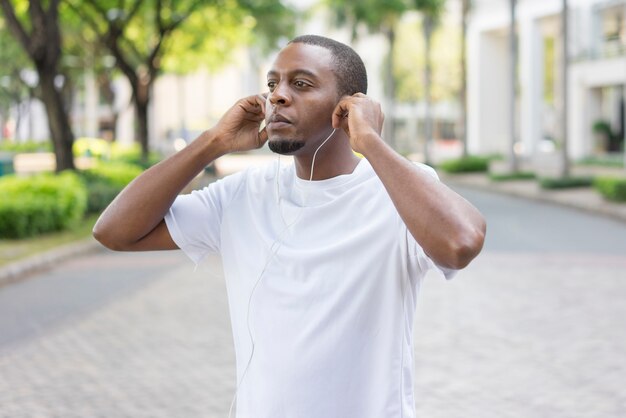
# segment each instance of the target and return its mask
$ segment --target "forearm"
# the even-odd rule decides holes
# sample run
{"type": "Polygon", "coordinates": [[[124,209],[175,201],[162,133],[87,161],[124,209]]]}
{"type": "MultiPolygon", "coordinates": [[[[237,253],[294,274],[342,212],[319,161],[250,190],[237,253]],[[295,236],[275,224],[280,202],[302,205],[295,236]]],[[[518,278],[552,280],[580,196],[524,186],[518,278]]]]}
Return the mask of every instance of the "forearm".
{"type": "Polygon", "coordinates": [[[384,185],[396,208],[411,234],[429,256],[438,264],[444,267],[457,269],[465,267],[482,249],[486,227],[484,219],[476,208],[456,193],[425,171],[420,169],[394,151],[378,137],[363,141],[362,153],[367,158],[384,185]]]}
{"type": "Polygon", "coordinates": [[[132,249],[134,245],[156,228],[162,220],[177,196],[184,187],[210,163],[226,152],[222,147],[212,131],[206,131],[187,147],[169,158],[148,169],[129,184],[103,212],[94,227],[94,236],[107,247],[115,249],[132,249]]]}

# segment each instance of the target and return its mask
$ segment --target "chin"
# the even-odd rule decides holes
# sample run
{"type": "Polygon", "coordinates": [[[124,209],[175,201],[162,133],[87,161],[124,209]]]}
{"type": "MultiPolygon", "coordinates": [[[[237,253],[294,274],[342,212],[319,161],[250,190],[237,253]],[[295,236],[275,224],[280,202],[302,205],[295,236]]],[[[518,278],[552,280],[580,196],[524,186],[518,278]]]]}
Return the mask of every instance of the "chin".
{"type": "Polygon", "coordinates": [[[276,153],[283,155],[292,155],[304,147],[305,142],[301,140],[278,138],[274,139],[270,139],[268,142],[268,146],[270,150],[276,153]]]}

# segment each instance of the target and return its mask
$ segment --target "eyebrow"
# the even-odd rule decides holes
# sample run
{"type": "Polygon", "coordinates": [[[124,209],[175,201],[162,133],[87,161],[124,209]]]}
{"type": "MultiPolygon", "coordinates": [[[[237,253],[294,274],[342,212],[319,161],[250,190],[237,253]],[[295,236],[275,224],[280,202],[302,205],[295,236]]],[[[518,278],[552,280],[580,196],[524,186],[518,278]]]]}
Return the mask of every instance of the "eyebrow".
{"type": "MultiPolygon", "coordinates": [[[[307,76],[316,80],[319,79],[318,75],[311,71],[306,69],[296,69],[289,72],[288,75],[292,77],[294,76],[301,75],[307,76]]],[[[270,70],[267,74],[267,77],[274,76],[278,76],[279,72],[274,70],[270,70]]]]}

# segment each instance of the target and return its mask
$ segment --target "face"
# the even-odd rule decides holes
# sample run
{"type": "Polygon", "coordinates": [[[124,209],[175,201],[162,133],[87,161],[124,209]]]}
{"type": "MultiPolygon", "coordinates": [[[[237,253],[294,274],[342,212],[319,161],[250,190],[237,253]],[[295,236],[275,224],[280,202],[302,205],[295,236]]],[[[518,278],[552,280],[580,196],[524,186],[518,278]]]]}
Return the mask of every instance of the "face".
{"type": "Polygon", "coordinates": [[[332,132],[332,113],[339,100],[335,76],[332,70],[332,57],[331,52],[322,47],[300,43],[294,43],[287,46],[279,53],[267,77],[269,92],[266,103],[266,126],[269,139],[268,144],[271,150],[283,154],[297,155],[312,150],[332,132]]]}

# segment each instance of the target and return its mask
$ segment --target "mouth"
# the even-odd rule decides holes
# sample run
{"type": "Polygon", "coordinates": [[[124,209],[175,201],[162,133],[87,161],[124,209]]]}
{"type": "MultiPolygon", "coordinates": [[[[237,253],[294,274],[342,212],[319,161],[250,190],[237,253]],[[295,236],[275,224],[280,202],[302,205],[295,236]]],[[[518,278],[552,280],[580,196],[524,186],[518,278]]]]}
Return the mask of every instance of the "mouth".
{"type": "Polygon", "coordinates": [[[273,114],[268,118],[266,123],[268,128],[274,129],[278,129],[290,126],[292,123],[290,120],[282,115],[278,114],[273,114]]]}

